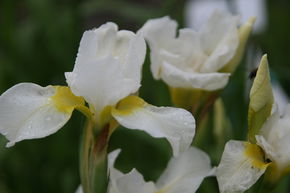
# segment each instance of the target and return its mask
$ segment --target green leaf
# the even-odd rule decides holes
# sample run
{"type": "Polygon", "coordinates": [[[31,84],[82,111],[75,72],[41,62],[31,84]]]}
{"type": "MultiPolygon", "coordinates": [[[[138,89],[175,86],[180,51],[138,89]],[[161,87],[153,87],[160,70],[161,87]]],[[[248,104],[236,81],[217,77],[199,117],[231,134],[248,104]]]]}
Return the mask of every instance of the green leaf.
{"type": "Polygon", "coordinates": [[[264,55],[261,60],[259,67],[250,92],[250,101],[248,113],[248,138],[250,142],[254,143],[256,142],[255,137],[255,136],[259,131],[262,126],[271,113],[273,102],[274,102],[272,90],[270,79],[269,67],[268,66],[267,55],[264,55]]]}

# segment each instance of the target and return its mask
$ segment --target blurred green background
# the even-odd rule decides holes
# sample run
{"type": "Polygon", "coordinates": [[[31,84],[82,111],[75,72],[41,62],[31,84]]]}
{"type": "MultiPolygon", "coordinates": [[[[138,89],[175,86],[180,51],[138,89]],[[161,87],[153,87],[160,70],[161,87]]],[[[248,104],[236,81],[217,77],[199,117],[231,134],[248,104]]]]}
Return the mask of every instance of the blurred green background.
{"type": "MultiPolygon", "coordinates": [[[[84,30],[96,27],[108,21],[116,22],[120,29],[128,29],[136,32],[148,19],[168,15],[179,22],[179,27],[184,27],[186,0],[48,0],[0,0],[0,89],[1,93],[15,84],[22,82],[32,82],[45,86],[50,84],[55,85],[65,85],[64,72],[71,71],[73,67],[80,39],[84,30]]],[[[75,191],[80,182],[78,167],[78,151],[79,141],[84,119],[81,114],[76,112],[66,126],[55,134],[42,139],[23,141],[10,148],[5,148],[6,139],[0,135],[0,193],[71,193],[75,191]]],[[[251,37],[250,42],[254,48],[260,47],[263,53],[267,53],[273,77],[280,81],[285,91],[290,95],[290,56],[290,2],[286,0],[267,0],[268,25],[264,32],[251,37]]],[[[167,141],[153,138],[142,132],[120,128],[113,134],[110,144],[110,151],[119,147],[123,150],[117,161],[117,167],[127,172],[136,167],[144,176],[146,180],[155,180],[165,167],[171,155],[171,150],[167,141]]],[[[232,77],[231,81],[222,94],[225,104],[225,109],[233,129],[230,135],[224,138],[244,139],[246,135],[248,82],[247,75],[252,69],[247,68],[245,59],[232,77]]],[[[153,80],[149,68],[149,61],[148,56],[143,69],[142,87],[139,95],[149,103],[160,106],[172,105],[166,85],[160,81],[153,80]]],[[[206,138],[201,148],[209,152],[217,149],[212,149],[216,139],[211,137],[206,138]]],[[[288,192],[288,181],[286,177],[276,192],[288,192]]],[[[213,161],[216,166],[219,158],[215,157],[213,161]]],[[[203,192],[204,188],[201,188],[199,192],[203,192]]]]}

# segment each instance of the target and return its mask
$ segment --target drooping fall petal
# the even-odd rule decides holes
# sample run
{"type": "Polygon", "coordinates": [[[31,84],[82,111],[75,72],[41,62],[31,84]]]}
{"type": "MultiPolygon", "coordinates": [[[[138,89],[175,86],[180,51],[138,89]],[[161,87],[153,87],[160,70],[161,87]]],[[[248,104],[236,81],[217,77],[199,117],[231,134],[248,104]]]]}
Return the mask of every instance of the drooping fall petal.
{"type": "Polygon", "coordinates": [[[219,165],[217,168],[216,174],[219,186],[219,188],[221,193],[242,193],[253,185],[265,171],[268,165],[268,164],[264,162],[264,155],[260,147],[254,144],[247,142],[231,140],[226,145],[219,165]]]}
{"type": "Polygon", "coordinates": [[[130,129],[135,129],[144,131],[148,133],[153,137],[162,138],[164,137],[168,140],[172,147],[174,155],[178,155],[178,153],[186,150],[190,145],[192,141],[193,137],[195,133],[195,121],[193,117],[189,112],[182,109],[169,107],[156,107],[149,104],[140,98],[135,96],[129,96],[121,101],[117,106],[117,108],[112,110],[112,114],[115,119],[122,125],[130,129]]]}
{"type": "Polygon", "coordinates": [[[68,87],[52,86],[42,87],[32,83],[21,83],[12,87],[0,96],[0,130],[1,134],[5,135],[9,142],[7,146],[12,146],[17,142],[27,139],[42,138],[54,133],[60,129],[69,119],[71,116],[72,112],[76,107],[84,105],[84,101],[81,97],[77,97],[73,95],[68,87]]]}

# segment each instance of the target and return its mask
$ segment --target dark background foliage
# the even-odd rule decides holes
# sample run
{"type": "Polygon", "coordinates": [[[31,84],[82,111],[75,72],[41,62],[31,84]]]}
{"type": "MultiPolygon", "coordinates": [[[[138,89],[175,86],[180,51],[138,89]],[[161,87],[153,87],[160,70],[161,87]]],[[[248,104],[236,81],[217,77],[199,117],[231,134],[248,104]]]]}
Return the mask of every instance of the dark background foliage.
{"type": "MultiPolygon", "coordinates": [[[[116,22],[120,29],[128,29],[136,32],[147,19],[169,15],[178,21],[180,27],[184,27],[184,10],[187,0],[49,0],[0,0],[0,89],[1,93],[15,84],[22,82],[32,82],[45,86],[50,84],[55,85],[65,85],[64,72],[71,71],[73,67],[80,39],[84,30],[96,27],[108,21],[116,22]]],[[[6,140],[2,135],[0,138],[0,193],[50,193],[54,192],[73,193],[80,183],[78,167],[78,151],[79,141],[84,119],[81,114],[75,112],[72,118],[65,127],[55,134],[43,139],[29,140],[21,142],[10,148],[5,148],[6,140]]],[[[172,152],[166,140],[154,139],[142,132],[120,128],[113,134],[110,144],[110,151],[119,147],[123,150],[117,161],[117,167],[128,173],[134,166],[144,175],[146,180],[155,180],[163,170],[172,152]]],[[[263,53],[267,53],[273,77],[280,81],[286,92],[290,94],[290,80],[289,76],[290,68],[290,2],[286,0],[267,0],[268,23],[267,29],[258,35],[252,36],[250,41],[261,48],[263,53]]],[[[222,93],[228,115],[233,128],[233,139],[244,139],[246,133],[247,99],[248,91],[245,84],[250,81],[246,78],[250,70],[245,66],[245,59],[232,77],[231,82],[222,93]]],[[[153,80],[149,68],[149,61],[148,56],[143,69],[143,77],[140,95],[148,102],[155,105],[171,105],[169,94],[166,85],[160,81],[153,80]]],[[[287,192],[287,179],[277,188],[277,192],[287,192]]],[[[216,165],[218,160],[213,160],[216,165]]],[[[209,148],[211,142],[207,142],[209,148]]],[[[205,189],[201,188],[200,193],[205,189]]]]}

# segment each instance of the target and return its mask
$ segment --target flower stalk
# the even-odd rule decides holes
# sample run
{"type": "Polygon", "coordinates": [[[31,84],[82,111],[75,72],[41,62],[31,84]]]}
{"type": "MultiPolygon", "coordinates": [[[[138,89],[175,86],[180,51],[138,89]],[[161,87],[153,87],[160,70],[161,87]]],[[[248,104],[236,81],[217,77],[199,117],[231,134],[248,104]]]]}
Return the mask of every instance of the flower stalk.
{"type": "Polygon", "coordinates": [[[108,184],[108,176],[107,167],[108,163],[107,156],[107,150],[109,135],[109,126],[107,125],[103,128],[101,130],[95,131],[95,126],[94,122],[89,119],[86,122],[81,142],[80,162],[80,166],[81,180],[84,193],[106,193],[108,184]]]}
{"type": "Polygon", "coordinates": [[[174,88],[170,88],[171,97],[173,102],[176,107],[183,108],[191,112],[192,114],[196,119],[197,123],[196,122],[197,128],[195,129],[199,130],[201,124],[204,119],[209,111],[212,109],[213,105],[218,97],[220,92],[218,91],[214,91],[212,92],[199,89],[190,89],[174,88]]]}

